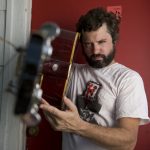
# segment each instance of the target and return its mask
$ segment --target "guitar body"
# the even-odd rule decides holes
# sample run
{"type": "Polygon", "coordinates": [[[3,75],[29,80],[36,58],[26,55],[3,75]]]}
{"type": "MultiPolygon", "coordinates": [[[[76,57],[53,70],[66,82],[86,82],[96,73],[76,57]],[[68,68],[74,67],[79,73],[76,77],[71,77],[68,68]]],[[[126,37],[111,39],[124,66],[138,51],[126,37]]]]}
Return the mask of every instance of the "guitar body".
{"type": "MultiPolygon", "coordinates": [[[[65,83],[67,78],[69,66],[70,57],[75,37],[76,33],[64,30],[62,30],[60,35],[52,42],[53,49],[53,53],[50,60],[49,60],[44,63],[43,72],[43,76],[42,85],[43,95],[42,97],[48,101],[51,105],[55,106],[60,109],[61,109],[62,101],[62,97],[65,83]]],[[[42,112],[40,112],[41,116],[42,116],[42,120],[39,125],[38,125],[34,127],[29,127],[27,130],[27,150],[42,150],[40,149],[47,150],[61,150],[62,140],[62,133],[57,131],[53,131],[53,130],[50,125],[45,118],[42,112]]]]}

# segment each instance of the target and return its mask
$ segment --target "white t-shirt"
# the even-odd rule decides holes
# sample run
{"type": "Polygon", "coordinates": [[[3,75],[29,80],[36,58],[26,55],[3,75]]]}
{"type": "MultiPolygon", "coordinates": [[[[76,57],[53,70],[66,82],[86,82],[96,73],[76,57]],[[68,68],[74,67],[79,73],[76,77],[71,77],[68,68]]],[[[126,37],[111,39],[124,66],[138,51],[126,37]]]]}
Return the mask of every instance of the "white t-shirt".
{"type": "MultiPolygon", "coordinates": [[[[149,122],[148,111],[147,100],[142,79],[138,73],[118,63],[113,64],[108,66],[100,69],[95,69],[85,64],[76,64],[74,65],[70,84],[67,96],[77,105],[80,116],[83,120],[103,126],[108,127],[113,127],[115,124],[117,119],[124,117],[139,118],[141,119],[140,124],[145,124],[149,122]]],[[[69,133],[63,133],[63,150],[107,150],[99,145],[92,141],[88,139],[75,134],[69,133]]]]}

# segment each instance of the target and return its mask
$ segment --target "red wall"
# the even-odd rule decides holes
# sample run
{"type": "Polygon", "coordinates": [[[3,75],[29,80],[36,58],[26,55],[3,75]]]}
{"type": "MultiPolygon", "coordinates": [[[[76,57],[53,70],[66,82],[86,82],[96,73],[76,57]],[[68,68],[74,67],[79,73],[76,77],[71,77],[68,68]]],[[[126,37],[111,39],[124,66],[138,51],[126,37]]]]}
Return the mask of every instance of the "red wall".
{"type": "MultiPolygon", "coordinates": [[[[146,92],[148,99],[150,109],[150,91],[147,89],[150,89],[150,72],[149,68],[150,62],[149,63],[150,53],[150,16],[149,18],[150,12],[150,1],[146,0],[121,0],[123,1],[110,0],[104,1],[106,0],[65,0],[61,1],[53,0],[43,0],[45,1],[37,0],[33,0],[32,19],[32,29],[36,29],[40,27],[43,23],[49,21],[57,23],[61,28],[69,30],[75,31],[75,25],[80,15],[84,13],[89,9],[93,7],[104,6],[104,7],[111,6],[117,6],[122,5],[122,18],[120,36],[120,40],[117,46],[117,55],[116,57],[118,62],[123,63],[123,64],[132,68],[139,72],[143,78],[145,85],[146,92]]],[[[140,127],[140,129],[137,146],[136,145],[136,150],[146,150],[150,149],[150,125],[140,127]]]]}

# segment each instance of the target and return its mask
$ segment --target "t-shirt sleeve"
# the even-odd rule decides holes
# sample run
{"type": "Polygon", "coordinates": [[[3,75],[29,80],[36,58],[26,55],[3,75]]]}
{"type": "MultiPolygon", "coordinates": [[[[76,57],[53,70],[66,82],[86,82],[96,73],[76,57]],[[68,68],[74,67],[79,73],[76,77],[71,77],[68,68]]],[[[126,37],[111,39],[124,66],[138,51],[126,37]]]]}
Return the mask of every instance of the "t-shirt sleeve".
{"type": "Polygon", "coordinates": [[[128,77],[124,80],[121,83],[118,90],[119,92],[116,103],[116,119],[118,119],[124,117],[139,118],[141,119],[140,123],[141,125],[150,122],[150,120],[148,116],[148,107],[146,95],[144,87],[143,81],[140,75],[136,73],[136,74],[133,75],[128,77]]]}

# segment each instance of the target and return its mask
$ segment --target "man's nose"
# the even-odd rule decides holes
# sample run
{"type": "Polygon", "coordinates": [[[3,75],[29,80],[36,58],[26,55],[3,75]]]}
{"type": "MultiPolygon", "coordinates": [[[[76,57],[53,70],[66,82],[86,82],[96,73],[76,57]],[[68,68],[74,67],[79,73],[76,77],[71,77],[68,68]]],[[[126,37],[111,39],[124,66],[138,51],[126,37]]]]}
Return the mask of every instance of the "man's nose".
{"type": "Polygon", "coordinates": [[[99,53],[103,50],[102,49],[100,45],[96,43],[93,43],[92,50],[94,54],[98,54],[99,53]]]}

